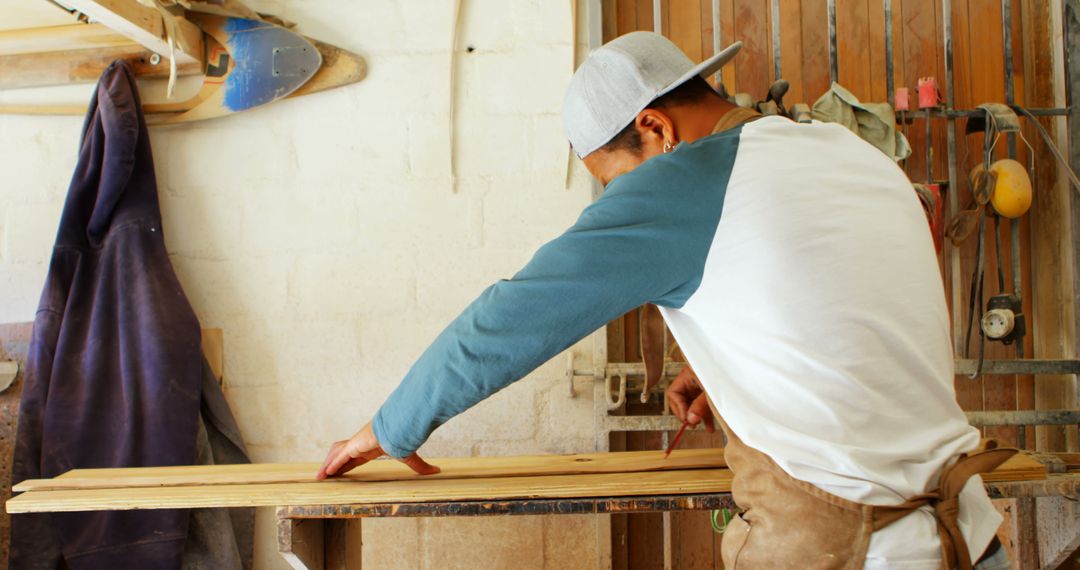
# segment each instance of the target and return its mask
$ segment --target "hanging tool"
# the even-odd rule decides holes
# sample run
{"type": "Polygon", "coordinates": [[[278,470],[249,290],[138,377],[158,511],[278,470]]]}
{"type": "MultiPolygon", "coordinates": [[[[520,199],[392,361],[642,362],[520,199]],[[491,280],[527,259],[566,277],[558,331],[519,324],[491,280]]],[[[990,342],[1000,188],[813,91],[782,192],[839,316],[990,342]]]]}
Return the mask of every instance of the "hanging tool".
{"type": "Polygon", "coordinates": [[[640,348],[645,370],[645,377],[642,391],[639,400],[643,403],[649,402],[651,389],[663,380],[667,349],[666,345],[667,329],[662,314],[657,306],[653,304],[645,304],[639,310],[639,334],[640,348]]]}
{"type": "Polygon", "coordinates": [[[1034,125],[1047,146],[1069,179],[1072,186],[1080,193],[1080,179],[1072,168],[1070,164],[1063,156],[1050,135],[1043,126],[1031,112],[1025,108],[1018,105],[1010,105],[1011,109],[1023,115],[1034,125]]]}
{"type": "Polygon", "coordinates": [[[804,103],[797,103],[792,106],[791,111],[791,117],[795,122],[807,124],[812,122],[812,113],[808,104],[804,103]]]}
{"type": "MultiPolygon", "coordinates": [[[[984,206],[990,202],[995,223],[994,239],[998,293],[985,302],[985,310],[979,320],[980,343],[977,368],[970,378],[977,378],[981,373],[985,352],[986,338],[1008,345],[1021,340],[1027,334],[1020,295],[1006,290],[1000,241],[1001,217],[1017,218],[1027,212],[1031,203],[1031,180],[1029,174],[1020,163],[1011,159],[993,160],[995,147],[1002,134],[1016,134],[1030,150],[1029,165],[1034,165],[1034,150],[1023,137],[1016,114],[1008,106],[997,103],[988,103],[978,106],[984,113],[968,121],[966,133],[984,131],[983,163],[977,166],[971,173],[973,199],[976,204],[975,208],[958,213],[950,225],[951,237],[956,244],[969,234],[973,218],[977,219],[976,265],[969,290],[968,326],[965,338],[965,354],[969,351],[976,309],[984,306],[983,282],[985,218],[982,214],[984,206]]],[[[1013,251],[1012,255],[1020,255],[1019,251],[1013,251]]]]}
{"type": "Polygon", "coordinates": [[[897,113],[899,129],[904,138],[908,137],[904,126],[911,120],[906,117],[907,112],[910,111],[910,96],[908,87],[897,87],[894,96],[895,110],[897,113]]]}
{"type": "MultiPolygon", "coordinates": [[[[941,103],[941,98],[937,88],[936,81],[932,76],[918,79],[918,98],[919,108],[925,112],[926,180],[924,184],[912,184],[923,205],[934,241],[935,251],[940,252],[943,244],[942,213],[941,205],[944,192],[942,186],[934,181],[933,170],[932,112],[941,103]]],[[[909,106],[906,88],[899,88],[896,97],[897,107],[906,110],[909,106]]]]}
{"type": "Polygon", "coordinates": [[[945,233],[953,244],[958,246],[970,236],[977,227],[983,215],[984,206],[988,203],[993,192],[993,188],[996,183],[996,173],[986,170],[984,164],[980,163],[972,171],[969,176],[969,182],[973,196],[968,208],[957,213],[949,223],[945,233]]]}
{"type": "Polygon", "coordinates": [[[788,80],[780,79],[773,82],[769,87],[765,101],[759,102],[756,106],[758,111],[765,115],[778,115],[790,117],[789,113],[782,101],[783,96],[788,92],[790,85],[788,80]]]}
{"type": "Polygon", "coordinates": [[[914,189],[923,207],[934,242],[935,250],[940,253],[943,245],[943,222],[942,193],[938,184],[931,184],[913,183],[914,189]]]}
{"type": "Polygon", "coordinates": [[[926,180],[928,185],[933,184],[933,159],[932,136],[932,111],[939,106],[941,99],[937,86],[935,77],[925,77],[918,80],[918,98],[919,108],[925,112],[926,128],[926,180]]]}
{"type": "Polygon", "coordinates": [[[1021,163],[1012,159],[1000,159],[991,165],[990,170],[993,174],[995,182],[989,198],[990,203],[996,213],[1001,216],[1012,219],[1020,217],[1028,211],[1032,203],[1032,184],[1028,173],[1021,163]]]}
{"type": "Polygon", "coordinates": [[[610,375],[605,376],[605,392],[607,399],[606,403],[608,411],[613,411],[622,407],[626,402],[626,385],[627,381],[625,375],[616,376],[610,375]],[[616,397],[612,400],[612,393],[615,392],[612,381],[617,378],[619,383],[616,397]]]}
{"type": "Polygon", "coordinates": [[[456,123],[456,75],[459,37],[461,25],[462,0],[453,0],[451,12],[451,28],[448,73],[448,106],[448,167],[452,194],[457,192],[455,139],[456,123]]]}

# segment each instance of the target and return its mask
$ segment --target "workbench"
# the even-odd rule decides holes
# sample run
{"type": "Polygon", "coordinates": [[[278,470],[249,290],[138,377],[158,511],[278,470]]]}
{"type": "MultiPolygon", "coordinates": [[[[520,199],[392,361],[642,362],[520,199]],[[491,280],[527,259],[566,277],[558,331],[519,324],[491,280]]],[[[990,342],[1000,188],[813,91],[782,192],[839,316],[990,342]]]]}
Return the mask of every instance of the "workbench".
{"type": "MultiPolygon", "coordinates": [[[[445,501],[439,502],[324,505],[281,507],[276,510],[279,552],[296,570],[359,570],[362,566],[362,545],[361,526],[363,518],[519,515],[616,514],[728,509],[738,509],[730,493],[705,493],[701,494],[623,497],[590,497],[559,499],[534,499],[495,501],[445,501]]],[[[1080,474],[1050,474],[1043,480],[986,483],[988,494],[995,499],[1016,499],[1033,507],[1034,498],[1060,496],[1074,498],[1080,495],[1080,474]]]]}
{"type": "Polygon", "coordinates": [[[557,499],[528,499],[493,501],[449,501],[414,503],[395,503],[280,507],[276,510],[279,552],[296,570],[359,570],[362,566],[362,552],[361,521],[365,518],[400,517],[440,517],[457,516],[618,514],[700,510],[733,509],[737,508],[729,492],[699,494],[651,496],[589,497],[557,499]]]}

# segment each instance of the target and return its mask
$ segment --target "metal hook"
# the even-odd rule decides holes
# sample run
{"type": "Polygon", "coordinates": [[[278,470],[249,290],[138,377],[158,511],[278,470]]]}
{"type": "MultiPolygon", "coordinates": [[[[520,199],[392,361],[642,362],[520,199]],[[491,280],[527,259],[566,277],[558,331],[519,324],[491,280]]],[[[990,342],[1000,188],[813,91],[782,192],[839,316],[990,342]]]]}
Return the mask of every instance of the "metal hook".
{"type": "Polygon", "coordinates": [[[617,376],[609,375],[605,377],[605,390],[608,400],[608,410],[611,411],[615,410],[623,406],[626,400],[626,376],[617,376]],[[618,398],[614,400],[611,399],[612,390],[611,380],[616,377],[619,378],[618,398]]]}

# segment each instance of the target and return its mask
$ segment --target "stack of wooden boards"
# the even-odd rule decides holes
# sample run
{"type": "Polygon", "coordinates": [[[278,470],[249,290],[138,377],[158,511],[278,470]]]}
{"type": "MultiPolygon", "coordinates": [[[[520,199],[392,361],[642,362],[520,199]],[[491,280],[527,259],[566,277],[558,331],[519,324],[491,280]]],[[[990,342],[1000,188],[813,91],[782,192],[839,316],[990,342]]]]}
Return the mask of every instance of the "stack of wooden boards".
{"type": "MultiPolygon", "coordinates": [[[[295,506],[338,504],[373,504],[510,499],[530,499],[676,495],[731,492],[731,472],[724,466],[722,450],[716,449],[677,450],[665,460],[662,451],[641,451],[562,455],[440,459],[432,461],[443,470],[437,475],[418,476],[397,461],[375,461],[339,478],[321,481],[314,480],[318,464],[264,464],[73,470],[53,479],[29,480],[14,486],[13,491],[21,494],[6,503],[8,513],[214,507],[295,506]]],[[[989,482],[1046,479],[1046,467],[1026,454],[1019,454],[983,478],[989,482]]]]}

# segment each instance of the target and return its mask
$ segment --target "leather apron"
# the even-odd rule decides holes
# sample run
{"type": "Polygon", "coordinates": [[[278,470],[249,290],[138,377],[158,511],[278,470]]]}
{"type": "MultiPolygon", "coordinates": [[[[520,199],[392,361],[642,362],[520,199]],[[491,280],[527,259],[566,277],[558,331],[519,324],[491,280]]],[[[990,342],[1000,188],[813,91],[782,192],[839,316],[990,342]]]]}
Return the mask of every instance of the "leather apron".
{"type": "MultiPolygon", "coordinates": [[[[967,545],[958,525],[959,494],[971,476],[991,471],[1016,453],[1015,449],[999,448],[989,439],[985,450],[963,455],[941,472],[938,488],[897,505],[881,506],[862,504],[841,498],[789,475],[767,455],[744,444],[713,409],[726,437],[725,459],[733,474],[732,495],[743,512],[733,518],[723,536],[721,551],[724,567],[731,570],[748,570],[784,568],[863,570],[871,535],[922,507],[931,506],[938,525],[942,548],[942,568],[968,570],[973,567],[967,545]]],[[[728,113],[717,123],[714,134],[760,117],[754,110],[739,108],[728,113]]]]}
{"type": "Polygon", "coordinates": [[[725,457],[728,467],[733,471],[732,492],[735,501],[744,511],[733,518],[723,536],[721,552],[725,568],[748,570],[771,568],[788,568],[861,570],[864,566],[872,533],[927,505],[931,506],[937,522],[942,546],[942,568],[971,570],[972,564],[966,543],[958,525],[959,493],[971,476],[991,471],[1017,452],[1013,449],[993,448],[961,456],[954,464],[942,471],[939,488],[896,505],[866,505],[841,498],[789,475],[765,454],[746,445],[720,420],[726,438],[725,457]]]}

